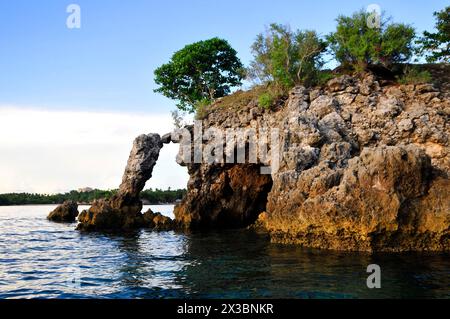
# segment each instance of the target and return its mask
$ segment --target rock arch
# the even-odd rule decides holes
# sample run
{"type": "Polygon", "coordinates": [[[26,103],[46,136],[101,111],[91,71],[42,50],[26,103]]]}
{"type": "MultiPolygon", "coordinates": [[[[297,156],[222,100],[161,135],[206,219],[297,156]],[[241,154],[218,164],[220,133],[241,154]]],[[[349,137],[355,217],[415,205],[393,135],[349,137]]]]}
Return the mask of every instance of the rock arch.
{"type": "MultiPolygon", "coordinates": [[[[144,226],[148,222],[153,222],[146,219],[146,215],[141,213],[142,207],[142,202],[139,197],[140,193],[145,186],[145,183],[151,178],[154,167],[158,159],[160,151],[165,143],[169,143],[170,139],[166,135],[161,138],[159,134],[139,135],[134,141],[123,176],[122,181],[117,194],[108,199],[104,199],[96,200],[89,209],[82,212],[79,216],[79,223],[76,229],[89,231],[98,230],[123,230],[136,228],[144,226]]],[[[151,218],[156,217],[152,214],[151,218]]]]}

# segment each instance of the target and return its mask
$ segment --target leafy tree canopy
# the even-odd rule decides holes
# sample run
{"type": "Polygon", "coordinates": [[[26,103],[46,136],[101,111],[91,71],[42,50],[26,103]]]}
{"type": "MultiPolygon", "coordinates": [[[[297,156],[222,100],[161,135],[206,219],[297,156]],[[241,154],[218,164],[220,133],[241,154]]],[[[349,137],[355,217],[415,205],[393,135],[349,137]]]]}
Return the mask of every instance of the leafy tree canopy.
{"type": "MultiPolygon", "coordinates": [[[[85,192],[72,191],[62,194],[51,194],[53,195],[43,194],[15,193],[5,194],[0,194],[0,206],[5,205],[23,205],[54,204],[60,204],[67,200],[72,200],[81,203],[92,203],[94,200],[102,198],[109,198],[118,192],[115,190],[98,190],[96,189],[91,191],[85,192]]],[[[168,190],[152,189],[142,191],[140,195],[141,199],[149,201],[151,204],[166,203],[172,203],[182,198],[186,192],[184,189],[172,190],[169,188],[168,190]]]]}
{"type": "Polygon", "coordinates": [[[433,13],[436,19],[436,32],[433,33],[426,31],[423,33],[423,37],[419,39],[418,43],[420,46],[419,53],[424,53],[428,62],[441,62],[450,63],[450,5],[441,11],[433,13]]]}
{"type": "Polygon", "coordinates": [[[173,55],[169,63],[163,65],[155,70],[155,81],[160,87],[154,91],[161,93],[167,97],[178,101],[177,107],[183,111],[194,112],[198,103],[205,100],[212,101],[217,98],[222,97],[230,93],[232,87],[240,85],[243,77],[243,68],[242,64],[238,58],[237,53],[226,40],[215,38],[198,42],[188,45],[173,55]]]}
{"type": "Polygon", "coordinates": [[[390,67],[394,63],[399,63],[407,61],[411,58],[413,51],[413,40],[415,36],[414,28],[405,24],[391,23],[380,16],[380,22],[378,26],[368,23],[372,13],[360,11],[350,16],[339,16],[337,19],[337,30],[326,37],[336,58],[343,66],[361,70],[365,69],[369,64],[380,64],[386,67],[390,67]]]}
{"type": "Polygon", "coordinates": [[[319,38],[315,31],[303,30],[291,31],[288,26],[277,24],[271,24],[267,31],[258,35],[252,47],[254,59],[249,68],[249,76],[254,80],[265,83],[273,81],[280,86],[288,89],[296,84],[304,84],[308,85],[315,81],[317,71],[322,65],[321,54],[326,50],[326,43],[319,38]]]}

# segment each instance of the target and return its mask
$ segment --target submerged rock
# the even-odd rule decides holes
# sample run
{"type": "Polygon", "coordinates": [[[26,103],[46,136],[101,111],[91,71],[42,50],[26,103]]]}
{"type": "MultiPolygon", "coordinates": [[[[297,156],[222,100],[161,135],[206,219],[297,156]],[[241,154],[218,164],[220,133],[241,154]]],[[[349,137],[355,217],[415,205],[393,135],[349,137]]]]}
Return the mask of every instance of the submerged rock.
{"type": "Polygon", "coordinates": [[[127,230],[142,227],[144,220],[142,213],[142,203],[139,196],[144,187],[146,182],[151,178],[153,168],[159,156],[159,152],[163,145],[158,134],[140,135],[135,139],[122,180],[118,193],[109,199],[102,199],[95,201],[91,207],[80,214],[77,229],[90,231],[95,230],[127,230]]]}
{"type": "Polygon", "coordinates": [[[47,219],[52,221],[59,222],[75,222],[76,218],[78,215],[78,205],[76,202],[72,201],[65,201],[64,203],[60,205],[48,215],[47,219]]]}

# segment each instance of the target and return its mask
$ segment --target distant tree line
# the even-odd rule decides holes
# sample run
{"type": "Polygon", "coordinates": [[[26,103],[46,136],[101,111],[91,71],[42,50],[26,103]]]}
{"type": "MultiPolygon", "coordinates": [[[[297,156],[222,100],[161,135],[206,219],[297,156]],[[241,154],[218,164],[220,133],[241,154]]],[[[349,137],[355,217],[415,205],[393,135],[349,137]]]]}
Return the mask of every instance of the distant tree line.
{"type": "Polygon", "coordinates": [[[150,202],[151,204],[166,203],[173,203],[177,201],[182,199],[186,193],[186,189],[182,189],[172,190],[169,188],[168,190],[152,189],[145,190],[141,192],[141,199],[150,202]]]}
{"type": "MultiPolygon", "coordinates": [[[[67,193],[55,194],[16,193],[0,194],[0,206],[17,205],[28,205],[51,204],[60,204],[67,200],[72,200],[82,204],[82,203],[91,204],[94,200],[102,198],[108,198],[117,193],[117,190],[101,190],[95,189],[95,190],[83,192],[75,191],[71,191],[67,193]]],[[[145,190],[141,192],[141,200],[150,204],[173,203],[179,200],[181,200],[186,192],[186,190],[182,189],[172,190],[169,188],[168,190],[152,189],[145,190]]]]}

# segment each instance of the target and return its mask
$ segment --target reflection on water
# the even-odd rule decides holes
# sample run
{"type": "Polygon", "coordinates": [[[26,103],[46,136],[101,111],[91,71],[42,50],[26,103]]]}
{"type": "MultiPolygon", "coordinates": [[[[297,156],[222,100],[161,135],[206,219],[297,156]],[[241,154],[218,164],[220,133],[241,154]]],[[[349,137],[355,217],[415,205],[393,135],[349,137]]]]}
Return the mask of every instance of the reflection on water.
{"type": "MultiPolygon", "coordinates": [[[[48,222],[45,218],[52,206],[27,206],[23,207],[0,207],[0,298],[245,298],[257,297],[270,298],[401,298],[405,297],[450,298],[450,259],[448,254],[385,254],[373,256],[359,253],[341,253],[270,244],[264,235],[242,230],[220,232],[185,234],[170,232],[157,233],[145,230],[125,235],[86,234],[74,231],[75,224],[60,224],[48,222]],[[366,266],[373,263],[381,265],[382,274],[382,288],[373,290],[366,288],[366,266]]],[[[173,206],[158,206],[151,209],[170,215],[173,206]]]]}

